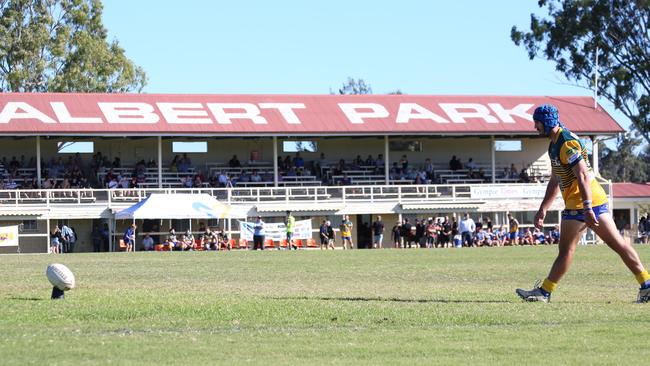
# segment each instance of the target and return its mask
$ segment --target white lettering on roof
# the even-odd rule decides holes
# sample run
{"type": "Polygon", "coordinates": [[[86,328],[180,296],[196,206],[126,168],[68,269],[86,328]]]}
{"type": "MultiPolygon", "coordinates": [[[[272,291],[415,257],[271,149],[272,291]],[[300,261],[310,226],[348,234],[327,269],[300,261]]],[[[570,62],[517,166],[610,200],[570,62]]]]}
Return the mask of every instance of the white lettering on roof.
{"type": "Polygon", "coordinates": [[[24,102],[8,102],[0,113],[0,123],[7,123],[14,119],[34,119],[39,120],[44,123],[57,123],[54,120],[29,104],[24,102]]]}
{"type": "Polygon", "coordinates": [[[375,103],[338,103],[339,108],[342,110],[348,119],[352,124],[364,124],[364,118],[384,118],[389,117],[389,113],[383,105],[375,103]],[[369,110],[371,111],[362,112],[358,110],[369,110]]]}
{"type": "Polygon", "coordinates": [[[534,104],[519,104],[511,109],[506,109],[497,103],[488,103],[488,105],[495,113],[503,123],[515,123],[515,122],[511,115],[514,115],[530,121],[533,121],[532,115],[527,113],[530,108],[534,106],[534,104]]]}
{"type": "Polygon", "coordinates": [[[454,123],[466,123],[466,118],[477,118],[484,119],[488,123],[498,123],[497,118],[491,115],[489,109],[482,104],[472,103],[439,103],[440,106],[454,123]],[[473,110],[473,112],[468,111],[463,113],[461,110],[473,110]]]}
{"type": "Polygon", "coordinates": [[[435,122],[440,123],[449,123],[449,121],[416,103],[401,103],[397,114],[396,123],[400,124],[403,123],[408,123],[412,119],[430,119],[435,122]]]}
{"type": "Polygon", "coordinates": [[[145,103],[131,102],[109,103],[98,102],[98,106],[102,111],[108,123],[117,124],[156,124],[160,119],[157,113],[156,114],[152,105],[145,103]]]}
{"type": "Polygon", "coordinates": [[[260,109],[255,104],[249,103],[207,103],[208,107],[215,117],[218,124],[232,124],[232,119],[249,119],[255,124],[266,124],[268,123],[266,119],[260,115],[260,109]],[[243,112],[226,112],[227,109],[243,110],[243,112]]]}
{"type": "Polygon", "coordinates": [[[64,102],[51,102],[50,104],[59,122],[63,124],[99,124],[103,123],[102,119],[97,117],[72,117],[67,107],[64,102]]]}
{"type": "Polygon", "coordinates": [[[201,103],[155,103],[161,112],[164,120],[171,124],[211,124],[214,122],[209,117],[207,112],[201,103]],[[205,117],[207,118],[200,118],[205,117]]]}

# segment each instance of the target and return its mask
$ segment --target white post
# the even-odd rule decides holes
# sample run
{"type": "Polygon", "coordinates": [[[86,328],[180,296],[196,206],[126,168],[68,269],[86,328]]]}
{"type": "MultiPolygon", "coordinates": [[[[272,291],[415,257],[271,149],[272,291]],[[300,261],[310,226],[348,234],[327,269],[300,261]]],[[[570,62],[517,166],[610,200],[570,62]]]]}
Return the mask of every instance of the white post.
{"type": "Polygon", "coordinates": [[[598,140],[596,137],[592,137],[591,142],[592,140],[592,166],[594,173],[595,176],[600,176],[599,169],[599,155],[598,140]]]}
{"type": "Polygon", "coordinates": [[[385,179],[385,184],[388,185],[390,184],[389,163],[389,136],[385,134],[384,139],[384,159],[385,179]]]}
{"type": "Polygon", "coordinates": [[[597,109],[598,87],[599,72],[598,63],[598,53],[599,49],[597,46],[596,50],[595,61],[595,65],[594,86],[594,109],[597,109]]]}
{"type": "Polygon", "coordinates": [[[495,157],[495,149],[496,151],[495,144],[495,137],[491,135],[491,166],[492,172],[491,170],[492,176],[492,183],[495,183],[496,176],[495,157]]]}
{"type": "MultiPolygon", "coordinates": [[[[36,162],[37,184],[37,188],[41,187],[42,174],[41,169],[41,153],[40,136],[36,136],[36,162]]],[[[49,249],[49,244],[48,247],[49,249]]]]}
{"type": "Polygon", "coordinates": [[[272,138],[273,148],[273,161],[274,181],[274,187],[278,187],[279,176],[278,175],[278,161],[277,163],[278,157],[277,136],[273,136],[272,138]]]}
{"type": "Polygon", "coordinates": [[[46,237],[47,245],[47,253],[50,254],[51,252],[50,237],[51,229],[50,224],[50,220],[48,217],[47,222],[47,239],[46,237]]]}
{"type": "Polygon", "coordinates": [[[158,162],[158,188],[162,188],[162,136],[158,136],[157,139],[158,162]]]}

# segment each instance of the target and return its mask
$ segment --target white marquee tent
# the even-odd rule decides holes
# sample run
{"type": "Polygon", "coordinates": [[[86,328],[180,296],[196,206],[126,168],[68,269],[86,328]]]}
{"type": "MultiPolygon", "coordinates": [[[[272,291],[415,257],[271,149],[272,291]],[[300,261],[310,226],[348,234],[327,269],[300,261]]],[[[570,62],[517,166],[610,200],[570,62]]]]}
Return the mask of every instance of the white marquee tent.
{"type": "Polygon", "coordinates": [[[229,205],[218,201],[213,197],[207,194],[167,194],[151,193],[147,198],[128,208],[121,210],[115,214],[115,219],[212,219],[244,218],[248,215],[245,210],[239,207],[229,205]]]}

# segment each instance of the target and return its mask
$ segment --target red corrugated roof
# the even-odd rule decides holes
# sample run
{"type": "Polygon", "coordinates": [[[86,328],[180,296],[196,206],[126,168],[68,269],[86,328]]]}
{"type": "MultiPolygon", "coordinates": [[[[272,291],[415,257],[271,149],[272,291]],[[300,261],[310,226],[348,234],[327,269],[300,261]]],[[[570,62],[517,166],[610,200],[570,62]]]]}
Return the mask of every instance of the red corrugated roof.
{"type": "Polygon", "coordinates": [[[619,198],[650,197],[650,183],[613,183],[613,195],[615,198],[619,198]]]}
{"type": "Polygon", "coordinates": [[[411,95],[194,95],[164,94],[72,94],[50,93],[2,93],[0,97],[0,134],[97,134],[141,135],[146,134],[272,135],[329,135],[406,134],[473,135],[536,135],[531,115],[536,105],[551,103],[558,107],[563,122],[571,130],[579,134],[594,134],[611,135],[624,130],[602,108],[594,109],[592,97],[500,96],[433,96],[411,95]]]}

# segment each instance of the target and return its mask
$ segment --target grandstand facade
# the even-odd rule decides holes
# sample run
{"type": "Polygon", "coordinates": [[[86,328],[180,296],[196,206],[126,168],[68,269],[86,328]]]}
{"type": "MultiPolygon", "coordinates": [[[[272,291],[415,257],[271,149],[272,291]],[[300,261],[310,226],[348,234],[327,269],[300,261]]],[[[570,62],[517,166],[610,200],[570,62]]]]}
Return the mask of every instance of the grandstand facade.
{"type": "MultiPolygon", "coordinates": [[[[145,198],[151,192],[206,192],[223,202],[243,209],[251,216],[261,215],[268,221],[281,221],[289,208],[299,218],[312,218],[314,230],[325,217],[339,223],[342,215],[351,215],[358,228],[380,214],[387,226],[404,217],[437,217],[469,212],[476,218],[489,216],[497,225],[505,223],[505,212],[514,212],[522,224],[531,224],[551,170],[547,155],[548,139],[538,137],[530,115],[535,106],[547,102],[558,106],[565,126],[590,141],[615,135],[624,130],[589,97],[423,96],[252,95],[50,94],[7,93],[0,95],[0,155],[4,170],[3,188],[0,192],[0,225],[21,224],[20,252],[47,252],[52,225],[66,223],[77,230],[79,251],[92,251],[91,234],[94,225],[108,224],[114,238],[120,237],[129,222],[114,221],[115,213],[145,198]],[[454,155],[461,165],[449,166],[454,155]]],[[[161,222],[154,217],[140,224],[139,234],[156,227],[164,233],[171,223],[178,231],[190,226],[182,220],[161,222]]],[[[221,226],[236,239],[238,228],[236,219],[207,223],[221,226]]],[[[549,215],[548,226],[559,223],[560,200],[555,205],[558,215],[549,215]]],[[[367,239],[355,229],[356,243],[362,243],[367,239]]],[[[593,170],[598,171],[597,153],[593,154],[593,170]]],[[[17,248],[0,248],[0,252],[15,252],[17,248]]],[[[191,225],[199,228],[197,219],[191,225]]]]}

